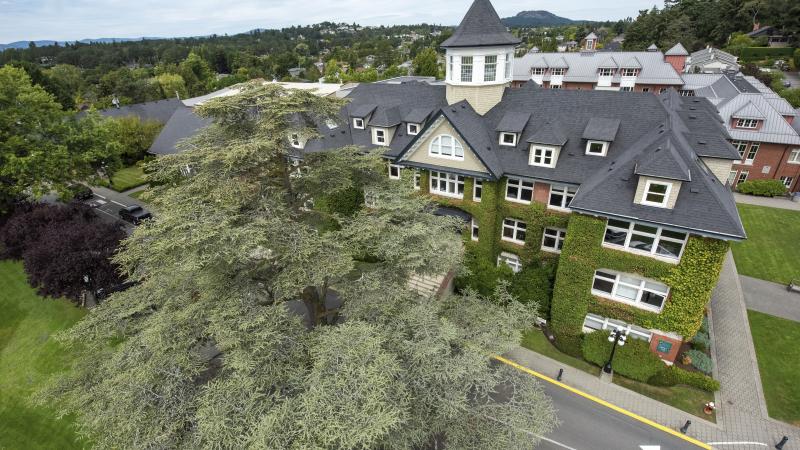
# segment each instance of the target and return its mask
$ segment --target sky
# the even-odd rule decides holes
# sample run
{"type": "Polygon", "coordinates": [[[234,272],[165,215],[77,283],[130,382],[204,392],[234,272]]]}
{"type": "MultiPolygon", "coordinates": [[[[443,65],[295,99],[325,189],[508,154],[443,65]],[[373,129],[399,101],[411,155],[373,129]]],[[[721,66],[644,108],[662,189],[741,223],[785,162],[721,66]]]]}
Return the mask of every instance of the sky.
{"type": "MultiPolygon", "coordinates": [[[[71,40],[108,37],[175,37],[241,33],[257,28],[280,28],[295,25],[306,25],[326,21],[378,25],[426,23],[456,25],[470,5],[471,0],[372,0],[72,0],[0,0],[0,43],[28,40],[71,40]]],[[[616,0],[605,2],[602,8],[596,0],[492,0],[501,17],[511,16],[522,10],[547,10],[555,14],[572,19],[601,20],[614,20],[637,15],[638,10],[652,7],[655,0],[616,0]]]]}

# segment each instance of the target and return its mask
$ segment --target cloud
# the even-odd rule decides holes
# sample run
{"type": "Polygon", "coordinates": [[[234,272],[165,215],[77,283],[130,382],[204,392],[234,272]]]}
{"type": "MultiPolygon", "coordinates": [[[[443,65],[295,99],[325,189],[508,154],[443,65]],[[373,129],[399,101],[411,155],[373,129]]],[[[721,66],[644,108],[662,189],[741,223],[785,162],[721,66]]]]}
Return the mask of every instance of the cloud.
{"type": "MultiPolygon", "coordinates": [[[[46,39],[67,40],[106,37],[134,37],[149,36],[174,37],[245,32],[255,28],[276,28],[317,23],[325,21],[356,23],[364,25],[382,25],[423,23],[421,22],[456,25],[468,8],[470,0],[442,0],[435,2],[424,0],[405,0],[401,2],[386,0],[342,0],[338,1],[320,0],[239,0],[233,1],[203,0],[0,0],[0,42],[46,39]]],[[[614,2],[611,8],[597,8],[595,0],[540,0],[535,5],[535,9],[544,9],[569,18],[598,20],[615,19],[636,15],[638,10],[652,7],[650,0],[623,0],[614,2]]],[[[530,2],[522,0],[497,0],[493,3],[502,17],[512,15],[521,10],[534,8],[530,2]]]]}

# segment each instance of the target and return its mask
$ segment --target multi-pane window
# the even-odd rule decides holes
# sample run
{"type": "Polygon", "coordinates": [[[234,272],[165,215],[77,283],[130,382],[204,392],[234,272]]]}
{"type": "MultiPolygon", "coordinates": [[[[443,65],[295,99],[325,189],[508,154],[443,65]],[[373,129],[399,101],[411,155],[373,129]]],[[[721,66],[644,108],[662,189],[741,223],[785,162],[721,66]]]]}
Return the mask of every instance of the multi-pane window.
{"type": "Polygon", "coordinates": [[[502,132],[500,134],[500,139],[499,143],[500,145],[509,146],[515,146],[516,144],[516,133],[502,132]]]}
{"type": "Polygon", "coordinates": [[[473,188],[473,201],[478,202],[482,201],[481,200],[482,192],[482,186],[483,180],[478,179],[474,179],[473,188]]]}
{"type": "Polygon", "coordinates": [[[464,158],[464,152],[463,147],[459,141],[452,136],[444,134],[446,135],[440,135],[434,138],[429,146],[429,154],[433,156],[452,159],[458,159],[460,160],[464,158]]]}
{"type": "Polygon", "coordinates": [[[738,184],[745,182],[747,180],[749,173],[750,172],[746,170],[742,170],[739,174],[738,180],[737,183],[738,184]]]}
{"type": "Polygon", "coordinates": [[[637,76],[638,72],[638,69],[634,68],[623,68],[621,71],[621,76],[626,77],[633,77],[637,76]]]}
{"type": "Polygon", "coordinates": [[[728,185],[733,185],[736,181],[737,171],[735,170],[731,170],[728,177],[727,182],[728,185]]]}
{"type": "Polygon", "coordinates": [[[483,81],[495,81],[497,73],[497,55],[488,55],[484,57],[484,72],[483,81]]]}
{"type": "Polygon", "coordinates": [[[565,68],[555,68],[551,69],[551,75],[556,76],[560,76],[565,74],[566,70],[565,68]]]}
{"type": "Polygon", "coordinates": [[[551,185],[548,203],[549,207],[564,209],[568,209],[571,202],[576,194],[577,188],[568,186],[551,185]]]}
{"type": "Polygon", "coordinates": [[[650,180],[648,180],[646,184],[643,196],[642,203],[648,205],[653,206],[666,207],[671,189],[671,184],[658,182],[650,180]]]}
{"type": "Polygon", "coordinates": [[[544,68],[532,68],[531,71],[531,75],[544,75],[546,69],[544,68]]]}
{"type": "Polygon", "coordinates": [[[507,79],[511,78],[512,65],[513,59],[513,55],[512,53],[508,53],[506,54],[505,63],[505,79],[507,79]]]}
{"type": "Polygon", "coordinates": [[[642,340],[649,342],[652,337],[652,333],[646,329],[632,325],[627,324],[624,322],[592,314],[587,314],[583,324],[583,331],[588,333],[589,332],[616,329],[621,329],[626,330],[629,337],[642,340]]]}
{"type": "Polygon", "coordinates": [[[508,265],[512,270],[512,271],[516,273],[522,270],[522,265],[520,260],[518,256],[514,254],[506,252],[501,252],[497,260],[497,265],[504,264],[508,265]]]}
{"type": "Polygon", "coordinates": [[[621,88],[620,86],[620,91],[623,92],[631,92],[633,91],[633,87],[631,86],[622,86],[621,88]]]}
{"type": "Polygon", "coordinates": [[[526,225],[524,222],[514,219],[507,218],[503,220],[503,225],[501,239],[507,241],[519,244],[524,244],[526,235],[526,225]]]}
{"type": "Polygon", "coordinates": [[[791,188],[792,183],[793,181],[793,177],[789,176],[782,176],[781,178],[780,176],[780,180],[787,188],[791,188]]]}
{"type": "Polygon", "coordinates": [[[695,94],[694,90],[691,90],[683,89],[679,91],[680,95],[686,97],[694,97],[695,95],[695,94]]]}
{"type": "Polygon", "coordinates": [[[793,149],[790,153],[788,160],[789,163],[798,164],[800,164],[800,149],[793,149]]]}
{"type": "Polygon", "coordinates": [[[413,182],[413,186],[415,190],[420,190],[420,181],[421,175],[419,171],[419,170],[414,169],[413,182]]]}
{"type": "Polygon", "coordinates": [[[612,219],[608,219],[604,237],[604,244],[620,247],[628,251],[647,254],[653,256],[677,260],[680,258],[687,240],[687,234],[680,232],[669,230],[659,227],[612,219]]]}
{"type": "Polygon", "coordinates": [[[543,237],[541,246],[542,250],[557,252],[561,252],[566,234],[566,230],[562,229],[550,228],[545,228],[543,233],[543,237]]]}
{"type": "Polygon", "coordinates": [[[532,150],[530,163],[531,165],[547,167],[555,167],[555,150],[551,148],[537,147],[533,147],[532,150]]]}
{"type": "Polygon", "coordinates": [[[452,81],[455,77],[454,72],[454,56],[450,55],[452,56],[449,56],[449,76],[452,81]]]}
{"type": "Polygon", "coordinates": [[[669,288],[664,284],[630,275],[618,273],[603,269],[595,271],[592,287],[592,294],[635,305],[635,306],[660,312],[669,292],[669,288]]]}
{"type": "Polygon", "coordinates": [[[645,93],[650,91],[650,88],[648,87],[643,87],[641,90],[641,92],[645,92],[645,93]]]}
{"type": "Polygon", "coordinates": [[[741,141],[733,141],[732,144],[737,150],[739,154],[741,159],[743,159],[745,155],[745,153],[747,146],[747,142],[741,141]]]}
{"type": "Polygon", "coordinates": [[[479,240],[479,228],[478,224],[474,218],[472,218],[471,221],[471,238],[474,242],[479,240]]]}
{"type": "Polygon", "coordinates": [[[736,126],[738,128],[753,129],[757,128],[758,124],[759,121],[755,119],[737,119],[736,126]]]}
{"type": "Polygon", "coordinates": [[[516,202],[530,203],[533,196],[533,189],[534,183],[530,181],[526,181],[512,178],[507,178],[505,199],[516,202]]]}
{"type": "Polygon", "coordinates": [[[430,171],[430,192],[433,194],[458,198],[463,198],[464,186],[464,177],[459,175],[448,173],[434,171],[430,171]]]}
{"type": "Polygon", "coordinates": [[[389,178],[392,179],[399,179],[401,178],[400,171],[401,167],[393,164],[389,164],[389,178]]]}
{"type": "Polygon", "coordinates": [[[407,126],[407,133],[410,135],[417,135],[419,132],[419,124],[413,123],[408,123],[407,126]]]}
{"type": "Polygon", "coordinates": [[[373,128],[373,144],[381,145],[385,145],[387,144],[386,137],[386,130],[379,128],[373,128]]]}
{"type": "Polygon", "coordinates": [[[364,119],[362,118],[354,118],[353,121],[353,127],[357,129],[363,129],[365,128],[364,119]]]}
{"type": "Polygon", "coordinates": [[[613,76],[614,72],[614,68],[600,68],[599,71],[599,76],[604,77],[609,77],[613,76]]]}
{"type": "Polygon", "coordinates": [[[299,135],[297,134],[291,134],[290,137],[290,142],[292,147],[297,148],[302,148],[302,146],[299,139],[299,135]]]}
{"type": "Polygon", "coordinates": [[[751,143],[745,160],[745,164],[752,164],[760,147],[760,143],[756,142],[752,142],[754,143],[751,143]]]}
{"type": "Polygon", "coordinates": [[[605,156],[608,146],[608,142],[600,141],[592,141],[587,141],[586,154],[590,155],[605,156]]]}
{"type": "Polygon", "coordinates": [[[550,89],[562,89],[562,85],[560,84],[551,84],[550,87],[550,89]]]}
{"type": "Polygon", "coordinates": [[[473,56],[461,56],[461,82],[472,82],[473,64],[473,56]]]}

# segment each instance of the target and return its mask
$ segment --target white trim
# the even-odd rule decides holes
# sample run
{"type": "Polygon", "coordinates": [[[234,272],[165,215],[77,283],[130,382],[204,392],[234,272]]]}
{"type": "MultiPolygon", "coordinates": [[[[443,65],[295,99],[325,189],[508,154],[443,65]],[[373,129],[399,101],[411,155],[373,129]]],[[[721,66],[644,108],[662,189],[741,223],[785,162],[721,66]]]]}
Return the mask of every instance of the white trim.
{"type": "Polygon", "coordinates": [[[611,248],[637,254],[648,256],[663,261],[675,264],[679,262],[685,249],[689,234],[683,231],[676,231],[658,226],[617,219],[607,219],[602,242],[603,247],[611,248]],[[675,257],[657,252],[662,241],[680,244],[681,248],[677,257],[675,257]],[[646,238],[651,238],[653,241],[650,250],[640,249],[630,245],[634,234],[646,238]],[[606,236],[610,233],[625,233],[625,238],[622,244],[615,243],[606,241],[606,236]],[[665,230],[668,233],[681,233],[685,235],[683,239],[664,235],[665,230]],[[648,227],[656,229],[655,233],[645,230],[641,230],[641,227],[648,227]],[[621,223],[619,225],[610,223],[612,221],[621,223]],[[627,227],[622,226],[623,223],[628,223],[627,227]],[[636,229],[637,224],[640,229],[636,229]]]}
{"type": "Polygon", "coordinates": [[[521,245],[525,245],[525,239],[527,231],[527,224],[520,220],[512,218],[504,218],[501,229],[501,240],[521,245]],[[511,230],[512,237],[506,237],[505,234],[506,229],[511,230]],[[523,239],[519,239],[521,233],[523,239]],[[506,223],[508,220],[512,224],[506,223]]]}
{"type": "Polygon", "coordinates": [[[522,270],[522,265],[518,255],[512,253],[506,252],[501,252],[498,256],[497,260],[497,264],[498,268],[502,262],[509,266],[514,273],[517,273],[522,270]]]}
{"type": "Polygon", "coordinates": [[[534,194],[534,181],[528,181],[516,178],[512,178],[508,177],[506,181],[505,200],[517,203],[525,204],[529,204],[532,202],[534,194]],[[524,200],[522,193],[530,190],[530,200],[524,200]],[[510,188],[516,189],[517,193],[515,197],[510,196],[509,193],[510,188]],[[531,186],[526,186],[527,183],[531,186]]]}
{"type": "Polygon", "coordinates": [[[567,212],[572,210],[568,207],[577,192],[577,188],[565,185],[560,185],[550,184],[550,187],[548,197],[547,208],[549,209],[567,212]],[[557,194],[562,195],[562,201],[560,206],[551,205],[551,200],[554,193],[557,194]]]}
{"type": "Polygon", "coordinates": [[[298,133],[291,133],[289,136],[290,145],[294,148],[301,149],[304,147],[301,141],[298,133]]]}
{"type": "Polygon", "coordinates": [[[421,175],[419,169],[414,169],[413,180],[413,186],[415,190],[420,190],[421,188],[421,175]]]}
{"type": "Polygon", "coordinates": [[[472,197],[474,202],[481,202],[482,195],[483,181],[483,180],[475,178],[473,180],[473,195],[472,197]]]}
{"type": "Polygon", "coordinates": [[[407,134],[410,135],[416,135],[419,133],[420,129],[420,125],[416,123],[407,123],[407,134]],[[412,131],[412,126],[414,129],[414,131],[412,131]]]}
{"type": "Polygon", "coordinates": [[[800,164],[800,148],[796,149],[792,149],[790,152],[787,163],[791,164],[800,164]]]}
{"type": "Polygon", "coordinates": [[[389,164],[389,178],[397,180],[401,179],[401,166],[393,164],[389,164]],[[396,170],[397,175],[393,175],[393,170],[396,170]]]}
{"type": "Polygon", "coordinates": [[[362,118],[353,118],[353,128],[358,129],[365,129],[365,120],[362,118]]]}
{"type": "Polygon", "coordinates": [[[541,250],[549,252],[557,253],[561,253],[561,249],[563,246],[564,241],[566,237],[566,229],[557,228],[545,227],[542,234],[541,250]],[[554,246],[549,246],[545,245],[545,241],[549,238],[554,240],[554,246]]]}
{"type": "Polygon", "coordinates": [[[471,219],[471,225],[470,229],[471,235],[471,240],[474,241],[478,241],[479,239],[479,226],[476,222],[474,217],[472,218],[471,219]]]}
{"type": "Polygon", "coordinates": [[[659,313],[661,312],[669,296],[670,287],[658,281],[644,278],[637,275],[622,273],[611,270],[603,269],[597,269],[594,274],[592,281],[591,294],[622,303],[631,305],[641,309],[653,311],[659,313]],[[664,297],[659,307],[641,301],[645,292],[664,297]],[[612,283],[612,293],[600,290],[594,288],[595,281],[599,279],[606,282],[612,283]],[[636,290],[636,298],[632,299],[620,294],[621,289],[625,289],[636,290]],[[667,291],[657,290],[654,285],[663,286],[667,291]],[[630,278],[638,282],[637,284],[627,280],[622,280],[623,277],[630,278]],[[613,279],[609,276],[614,275],[613,279]]]}
{"type": "Polygon", "coordinates": [[[529,165],[541,167],[554,168],[556,165],[559,154],[559,149],[556,147],[536,145],[532,143],[530,150],[529,161],[529,165]],[[548,159],[550,159],[550,163],[544,162],[548,159]],[[537,157],[541,162],[536,162],[537,157]],[[537,156],[540,151],[541,154],[537,156]]]}
{"type": "Polygon", "coordinates": [[[385,128],[373,127],[371,129],[372,138],[372,142],[374,145],[387,146],[389,145],[388,140],[387,130],[385,128]]]}
{"type": "Polygon", "coordinates": [[[429,173],[429,190],[431,194],[459,199],[463,199],[464,181],[464,177],[460,175],[445,172],[431,171],[429,173]],[[444,182],[445,190],[439,190],[444,182]],[[436,181],[435,188],[434,185],[434,181],[436,181]]]}
{"type": "Polygon", "coordinates": [[[428,147],[428,152],[429,156],[439,158],[455,160],[464,160],[464,147],[455,137],[449,134],[440,134],[432,139],[428,147]],[[451,145],[444,146],[441,141],[448,137],[451,141],[451,145]],[[444,154],[443,151],[447,148],[452,154],[444,154]]]}
{"type": "Polygon", "coordinates": [[[747,129],[757,129],[760,119],[754,119],[736,118],[737,123],[733,126],[736,128],[747,129]]]}
{"type": "Polygon", "coordinates": [[[600,156],[606,156],[609,146],[609,142],[604,141],[592,140],[588,140],[585,151],[585,155],[600,156]],[[602,148],[600,153],[591,152],[590,149],[593,144],[601,144],[602,148]]]}
{"type": "Polygon", "coordinates": [[[605,317],[590,313],[588,313],[584,319],[582,330],[585,333],[589,333],[597,331],[604,331],[612,328],[621,328],[626,331],[627,335],[633,338],[641,338],[649,343],[652,338],[653,332],[632,324],[628,324],[622,321],[605,317]],[[594,328],[586,325],[588,321],[599,325],[599,328],[594,328]]]}
{"type": "Polygon", "coordinates": [[[672,183],[652,180],[647,180],[642,196],[641,200],[641,204],[651,206],[664,208],[668,208],[669,200],[671,192],[672,187],[672,183]],[[653,192],[654,195],[663,195],[664,197],[663,202],[655,202],[647,200],[647,197],[650,192],[650,187],[653,185],[661,185],[667,187],[665,194],[653,192]]]}
{"type": "Polygon", "coordinates": [[[499,145],[506,146],[516,146],[517,144],[517,135],[516,133],[506,132],[500,132],[499,137],[499,145]],[[505,142],[504,138],[507,136],[511,136],[513,141],[509,142],[505,142]]]}

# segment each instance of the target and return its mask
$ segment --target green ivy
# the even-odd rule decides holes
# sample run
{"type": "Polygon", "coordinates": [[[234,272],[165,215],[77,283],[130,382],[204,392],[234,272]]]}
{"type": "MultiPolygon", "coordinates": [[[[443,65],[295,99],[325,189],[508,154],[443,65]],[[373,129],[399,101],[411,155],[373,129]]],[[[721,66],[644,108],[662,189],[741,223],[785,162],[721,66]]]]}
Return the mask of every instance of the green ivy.
{"type": "Polygon", "coordinates": [[[605,228],[605,219],[573,214],[570,221],[558,268],[551,310],[551,328],[558,337],[557,342],[562,351],[579,355],[583,320],[588,312],[633,323],[643,327],[678,333],[683,336],[693,336],[700,327],[704,311],[716,283],[728,245],[726,241],[690,236],[679,264],[675,265],[622,251],[605,248],[601,245],[605,228]],[[660,314],[647,311],[628,305],[595,297],[590,293],[594,273],[599,267],[634,274],[661,281],[671,287],[670,296],[660,314]]]}

